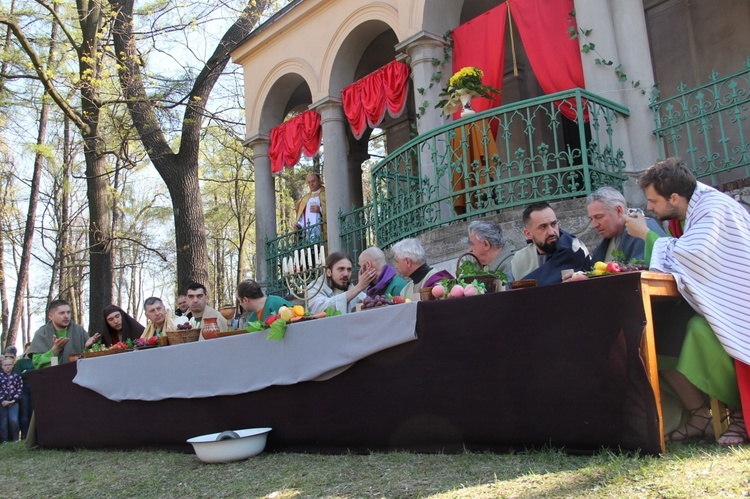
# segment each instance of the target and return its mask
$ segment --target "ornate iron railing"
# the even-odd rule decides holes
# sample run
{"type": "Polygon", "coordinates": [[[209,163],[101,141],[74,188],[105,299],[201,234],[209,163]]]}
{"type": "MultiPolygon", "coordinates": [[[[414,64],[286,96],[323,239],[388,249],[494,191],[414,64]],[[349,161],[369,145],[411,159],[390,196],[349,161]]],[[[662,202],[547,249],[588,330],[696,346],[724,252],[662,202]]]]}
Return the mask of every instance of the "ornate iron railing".
{"type": "Polygon", "coordinates": [[[713,185],[750,176],[750,124],[748,120],[750,105],[750,56],[744,64],[743,71],[721,78],[714,70],[709,77],[710,83],[690,89],[681,84],[676,95],[663,99],[656,95],[651,102],[655,123],[654,133],[657,137],[660,157],[679,156],[692,167],[695,175],[700,179],[706,179],[713,185]]]}
{"type": "Polygon", "coordinates": [[[341,247],[343,252],[354,258],[354,266],[357,267],[356,258],[363,250],[370,246],[376,245],[373,211],[373,205],[369,204],[360,208],[353,208],[348,213],[339,212],[340,233],[341,247]]]}
{"type": "Polygon", "coordinates": [[[419,136],[392,153],[371,170],[374,203],[373,212],[377,245],[384,248],[405,237],[415,236],[445,224],[517,207],[537,201],[553,201],[583,196],[605,184],[620,188],[625,177],[621,173],[625,166],[622,153],[613,142],[613,125],[620,117],[630,114],[627,108],[581,89],[573,89],[504,106],[466,117],[419,136]],[[573,119],[566,118],[560,108],[565,109],[573,119]]]}
{"type": "Polygon", "coordinates": [[[266,294],[283,295],[288,291],[282,277],[282,267],[281,263],[284,258],[292,257],[297,250],[305,250],[316,245],[322,245],[327,243],[325,222],[308,226],[307,228],[279,235],[274,238],[265,240],[266,250],[266,294]],[[321,238],[316,236],[322,234],[321,238]]]}
{"type": "MultiPolygon", "coordinates": [[[[341,249],[355,257],[367,246],[374,245],[384,248],[403,238],[417,235],[446,224],[528,204],[535,201],[552,201],[584,196],[603,185],[623,186],[625,164],[622,151],[614,146],[613,125],[621,117],[630,114],[627,108],[581,89],[574,89],[496,108],[455,121],[417,137],[395,151],[371,170],[373,203],[339,215],[341,249]],[[560,108],[564,108],[573,119],[566,118],[560,108]]],[[[268,293],[283,292],[279,261],[309,244],[291,232],[267,241],[268,293]]]]}

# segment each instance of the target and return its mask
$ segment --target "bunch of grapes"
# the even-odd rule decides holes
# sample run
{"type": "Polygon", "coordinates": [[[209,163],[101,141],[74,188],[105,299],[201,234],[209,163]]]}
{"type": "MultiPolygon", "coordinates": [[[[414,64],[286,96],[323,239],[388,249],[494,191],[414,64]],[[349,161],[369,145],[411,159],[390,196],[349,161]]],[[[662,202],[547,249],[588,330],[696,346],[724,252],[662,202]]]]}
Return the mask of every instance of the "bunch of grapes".
{"type": "Polygon", "coordinates": [[[626,264],[620,264],[621,272],[628,272],[648,270],[648,266],[645,265],[641,263],[630,263],[626,264]]]}
{"type": "Polygon", "coordinates": [[[362,308],[366,309],[384,306],[387,305],[394,305],[393,301],[388,299],[385,295],[378,295],[373,297],[367,297],[363,300],[362,304],[362,308]]]}
{"type": "Polygon", "coordinates": [[[182,323],[177,326],[178,331],[179,330],[188,330],[192,328],[190,324],[188,323],[182,323]]]}

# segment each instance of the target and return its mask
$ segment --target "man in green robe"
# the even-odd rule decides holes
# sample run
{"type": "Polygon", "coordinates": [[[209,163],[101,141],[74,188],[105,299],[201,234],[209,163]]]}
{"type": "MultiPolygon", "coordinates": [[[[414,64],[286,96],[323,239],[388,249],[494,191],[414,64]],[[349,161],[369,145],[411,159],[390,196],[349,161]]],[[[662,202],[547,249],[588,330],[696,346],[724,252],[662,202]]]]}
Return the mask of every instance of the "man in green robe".
{"type": "Polygon", "coordinates": [[[101,334],[97,333],[90,337],[83,327],[71,321],[71,306],[64,300],[54,300],[49,304],[48,322],[34,333],[31,346],[29,351],[35,370],[53,365],[67,363],[71,354],[82,354],[84,350],[100,339],[101,334]]]}

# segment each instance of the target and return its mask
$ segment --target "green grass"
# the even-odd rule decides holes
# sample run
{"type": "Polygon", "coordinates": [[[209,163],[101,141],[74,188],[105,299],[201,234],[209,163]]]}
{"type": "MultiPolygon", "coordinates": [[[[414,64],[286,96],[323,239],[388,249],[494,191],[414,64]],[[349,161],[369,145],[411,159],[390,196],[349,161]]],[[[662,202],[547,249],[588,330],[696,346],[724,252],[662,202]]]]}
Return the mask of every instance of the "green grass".
{"type": "Polygon", "coordinates": [[[456,455],[395,453],[375,453],[367,455],[323,455],[280,453],[265,453],[245,461],[213,465],[203,464],[194,455],[159,451],[88,451],[27,450],[22,442],[0,445],[0,497],[265,497],[282,499],[300,497],[415,497],[458,498],[510,497],[517,498],[560,497],[750,497],[750,447],[721,448],[710,442],[668,445],[668,455],[658,458],[621,455],[605,452],[592,456],[572,456],[556,450],[511,454],[466,453],[456,455]]]}

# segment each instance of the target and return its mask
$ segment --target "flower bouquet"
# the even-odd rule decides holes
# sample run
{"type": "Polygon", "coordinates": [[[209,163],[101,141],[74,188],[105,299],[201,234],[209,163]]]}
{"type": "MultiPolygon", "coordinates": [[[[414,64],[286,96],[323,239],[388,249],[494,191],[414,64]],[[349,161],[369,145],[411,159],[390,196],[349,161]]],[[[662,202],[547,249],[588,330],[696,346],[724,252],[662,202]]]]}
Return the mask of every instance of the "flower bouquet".
{"type": "Polygon", "coordinates": [[[449,80],[449,85],[443,89],[439,96],[444,98],[436,104],[435,108],[442,108],[445,115],[449,115],[463,109],[465,115],[473,112],[470,103],[472,97],[483,97],[489,99],[495,98],[495,94],[500,94],[500,91],[493,87],[482,84],[482,78],[485,74],[479,68],[473,67],[464,67],[453,75],[449,80]]]}

